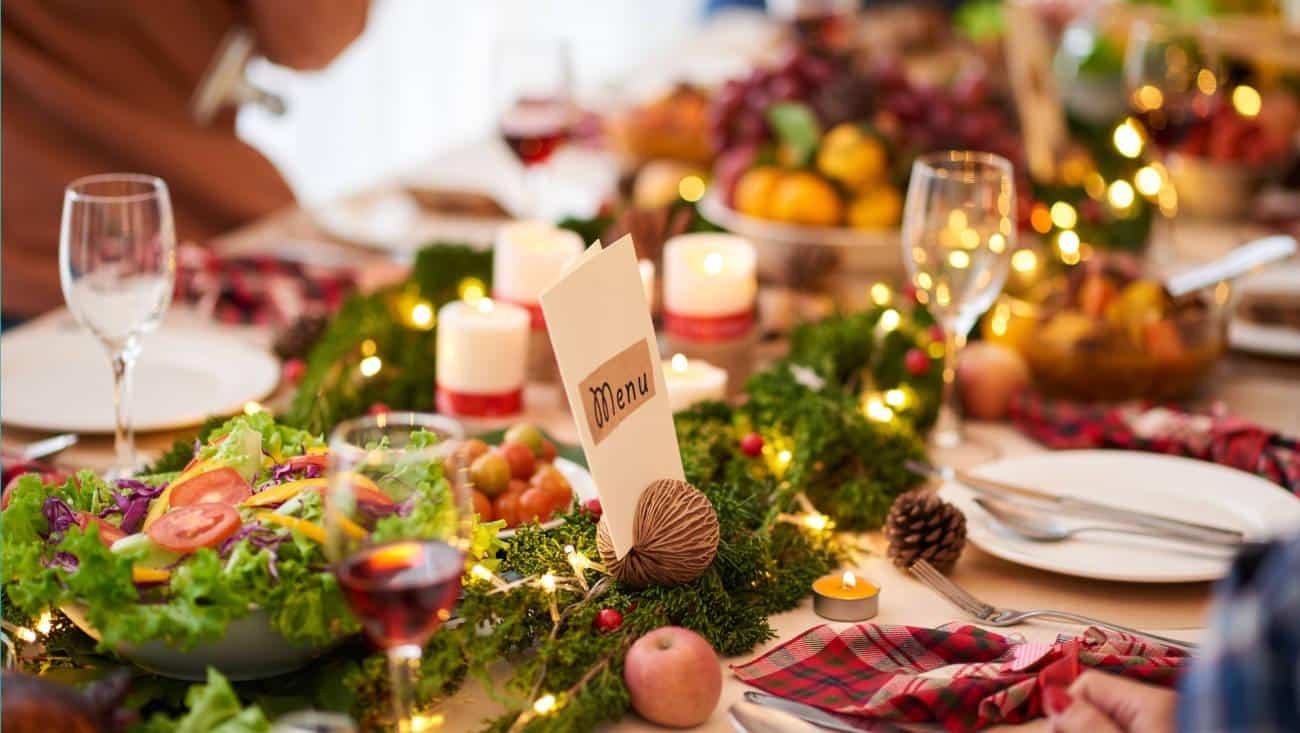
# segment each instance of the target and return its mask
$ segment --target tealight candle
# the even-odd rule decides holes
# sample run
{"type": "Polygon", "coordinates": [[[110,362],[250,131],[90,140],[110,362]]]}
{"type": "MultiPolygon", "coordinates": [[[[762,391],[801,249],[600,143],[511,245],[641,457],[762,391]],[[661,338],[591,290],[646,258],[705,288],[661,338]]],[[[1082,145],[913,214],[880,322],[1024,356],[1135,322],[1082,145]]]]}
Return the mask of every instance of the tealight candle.
{"type": "Polygon", "coordinates": [[[832,574],[821,577],[813,583],[814,601],[814,611],[820,616],[829,620],[840,621],[863,621],[873,617],[878,613],[879,597],[879,588],[861,579],[852,570],[847,570],[840,574],[832,574]]]}
{"type": "Polygon", "coordinates": [[[666,332],[676,337],[693,341],[717,342],[741,338],[753,330],[757,290],[755,249],[750,242],[733,234],[697,233],[675,236],[666,244],[664,252],[664,311],[666,332]]]}
{"type": "Polygon", "coordinates": [[[439,412],[450,415],[484,417],[513,415],[520,412],[527,365],[530,318],[528,312],[516,306],[483,298],[474,302],[452,301],[439,310],[437,320],[436,356],[437,360],[437,405],[439,412]]]}
{"type": "Polygon", "coordinates": [[[655,274],[656,270],[654,262],[650,260],[640,260],[638,264],[643,288],[649,309],[653,314],[655,307],[655,274]]]}
{"type": "Polygon", "coordinates": [[[679,353],[663,364],[665,383],[668,393],[671,412],[681,411],[699,402],[711,400],[721,400],[725,398],[727,379],[727,372],[702,360],[690,359],[679,353]]]}
{"type": "Polygon", "coordinates": [[[544,330],[545,325],[541,309],[538,303],[540,294],[560,277],[566,268],[583,251],[583,242],[578,234],[543,221],[526,220],[511,223],[501,227],[495,241],[493,263],[493,299],[524,307],[529,313],[533,330],[544,330]]]}

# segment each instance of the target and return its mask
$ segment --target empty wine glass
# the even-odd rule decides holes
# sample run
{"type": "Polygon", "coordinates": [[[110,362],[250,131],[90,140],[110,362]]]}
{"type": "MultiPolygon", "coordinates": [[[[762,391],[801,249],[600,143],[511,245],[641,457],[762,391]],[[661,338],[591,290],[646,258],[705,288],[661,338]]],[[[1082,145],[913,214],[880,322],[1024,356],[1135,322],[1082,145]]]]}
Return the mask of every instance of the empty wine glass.
{"type": "Polygon", "coordinates": [[[942,403],[939,418],[930,439],[937,453],[949,452],[948,461],[940,454],[935,459],[952,463],[958,449],[967,450],[953,392],[957,360],[971,328],[998,296],[1007,276],[1011,252],[1015,244],[1015,196],[1012,166],[1005,158],[986,152],[946,151],[920,156],[913,164],[902,224],[903,259],[916,288],[925,293],[928,304],[945,333],[942,403]]]}
{"type": "Polygon", "coordinates": [[[74,318],[104,344],[110,358],[114,382],[116,464],[110,476],[130,476],[137,466],[130,409],[133,367],[140,353],[140,336],[158,326],[171,300],[176,274],[176,242],[170,198],[166,183],[155,176],[113,173],[79,178],[66,187],[60,234],[60,272],[63,295],[74,318]]]}
{"type": "Polygon", "coordinates": [[[543,168],[553,154],[567,138],[574,120],[574,108],[572,102],[572,70],[568,45],[561,40],[542,38],[500,39],[495,54],[493,81],[498,97],[498,123],[501,136],[521,164],[525,197],[521,213],[526,216],[540,217],[543,168]]]}
{"type": "Polygon", "coordinates": [[[474,519],[468,483],[444,478],[440,467],[445,448],[443,439],[463,437],[458,423],[438,415],[396,412],[349,420],[336,427],[330,441],[329,486],[325,509],[328,549],[341,589],[369,639],[388,654],[395,724],[400,732],[413,730],[412,702],[423,646],[448,618],[458,597],[474,519]]]}

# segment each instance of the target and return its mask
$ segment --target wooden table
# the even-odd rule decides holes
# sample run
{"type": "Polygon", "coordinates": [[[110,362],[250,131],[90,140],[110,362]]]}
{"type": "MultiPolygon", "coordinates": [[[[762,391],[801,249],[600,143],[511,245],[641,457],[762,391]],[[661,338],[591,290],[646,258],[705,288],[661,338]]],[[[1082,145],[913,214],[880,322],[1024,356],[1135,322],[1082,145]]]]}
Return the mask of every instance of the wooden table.
{"type": "MultiPolygon", "coordinates": [[[[1022,568],[969,548],[958,567],[953,578],[990,602],[1024,608],[1041,607],[1063,608],[1190,640],[1198,639],[1210,592],[1209,584],[1139,585],[1078,580],[1022,568]]],[[[1268,426],[1300,435],[1300,363],[1262,359],[1234,353],[1225,357],[1211,381],[1206,401],[1223,401],[1230,411],[1268,426]]],[[[855,569],[883,589],[878,623],[936,625],[962,619],[960,614],[932,592],[890,566],[878,552],[861,556],[855,569]]],[[[304,211],[292,209],[224,237],[214,245],[227,252],[258,251],[325,239],[304,211]]],[[[575,428],[555,387],[531,386],[527,394],[530,416],[561,439],[576,442],[575,428]]],[[[446,704],[447,730],[473,729],[498,709],[473,682],[446,704]]],[[[106,467],[113,460],[111,437],[89,436],[59,458],[64,465],[80,467],[106,467]]],[[[978,424],[970,426],[973,437],[996,445],[1007,456],[1042,450],[1006,425],[978,424]]],[[[725,682],[722,702],[702,731],[727,731],[726,707],[739,699],[744,689],[726,670],[725,664],[742,662],[769,649],[775,641],[753,651],[753,655],[724,661],[725,682]]],[[[780,638],[786,639],[822,621],[812,613],[810,600],[797,609],[770,619],[780,638]]],[[[335,243],[314,245],[315,252],[378,266],[387,262],[382,255],[335,243]]],[[[1078,630],[1049,624],[1031,624],[1013,630],[1032,640],[1049,640],[1061,631],[1078,630]]],[[[147,454],[167,448],[177,433],[140,435],[140,448],[147,454]]],[[[4,442],[19,445],[43,436],[26,431],[5,428],[4,442]]],[[[610,729],[624,732],[654,728],[631,714],[610,729]]],[[[67,315],[58,311],[23,327],[36,328],[67,315]]],[[[247,338],[264,343],[270,336],[264,330],[243,329],[247,338]]],[[[863,544],[881,549],[878,533],[861,537],[863,544]]],[[[178,312],[168,317],[181,323],[194,315],[178,312]]],[[[1043,720],[1024,726],[1027,731],[1046,729],[1043,720]]],[[[1241,241],[1241,235],[1220,239],[1241,241]]]]}

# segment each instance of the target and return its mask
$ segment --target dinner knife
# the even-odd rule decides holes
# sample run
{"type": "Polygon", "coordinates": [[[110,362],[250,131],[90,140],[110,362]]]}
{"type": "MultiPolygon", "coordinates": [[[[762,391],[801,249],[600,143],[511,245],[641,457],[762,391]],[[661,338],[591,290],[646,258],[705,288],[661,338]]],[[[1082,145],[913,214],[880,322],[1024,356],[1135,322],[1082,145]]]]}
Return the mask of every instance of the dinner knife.
{"type": "MultiPolygon", "coordinates": [[[[845,717],[828,712],[814,706],[756,691],[748,691],[743,694],[746,702],[778,711],[823,729],[837,731],[841,733],[906,733],[905,729],[888,722],[877,720],[858,719],[848,722],[845,717]]],[[[764,728],[755,714],[740,707],[742,720],[753,733],[763,731],[783,729],[764,728]],[[757,727],[753,727],[752,723],[759,723],[757,727]]],[[[739,704],[732,706],[731,711],[735,714],[739,704]]],[[[788,726],[783,730],[791,730],[788,726]]]]}
{"type": "Polygon", "coordinates": [[[976,491],[1003,498],[1014,497],[1031,501],[1069,515],[1080,516],[1124,523],[1161,531],[1167,534],[1219,545],[1238,546],[1245,542],[1244,534],[1240,531],[1209,525],[1168,518],[1131,509],[1124,509],[1093,501],[1058,495],[1023,486],[977,476],[967,471],[944,466],[936,466],[909,460],[904,463],[909,470],[919,475],[929,475],[962,484],[976,491]]]}

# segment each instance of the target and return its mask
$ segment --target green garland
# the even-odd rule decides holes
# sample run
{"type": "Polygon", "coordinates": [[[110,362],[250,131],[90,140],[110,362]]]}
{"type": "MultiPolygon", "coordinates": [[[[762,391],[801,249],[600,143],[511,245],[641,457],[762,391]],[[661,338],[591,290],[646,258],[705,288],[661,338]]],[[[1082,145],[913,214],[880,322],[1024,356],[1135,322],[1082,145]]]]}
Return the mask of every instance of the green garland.
{"type": "MultiPolygon", "coordinates": [[[[790,356],[751,378],[743,407],[707,402],[675,417],[686,477],[711,499],[720,521],[721,540],[715,565],[699,579],[679,587],[632,590],[572,558],[597,558],[594,520],[580,511],[552,530],[524,526],[510,542],[495,574],[466,576],[465,595],[456,612],[463,622],[444,629],[427,645],[418,697],[427,703],[452,692],[469,678],[480,680],[507,712],[486,724],[489,730],[583,731],[626,714],[630,700],[622,678],[623,652],[635,638],[654,628],[675,624],[698,631],[723,655],[745,654],[776,635],[766,618],[797,606],[814,580],[840,563],[843,551],[827,523],[809,521],[808,498],[843,528],[879,527],[890,502],[916,480],[900,467],[904,458],[924,456],[917,430],[930,424],[938,408],[940,352],[931,340],[929,315],[917,305],[910,309],[890,302],[859,314],[836,316],[793,333],[790,356]],[[894,392],[904,397],[887,420],[869,417],[864,402],[894,392]],[[611,633],[595,629],[594,616],[605,607],[621,611],[625,622],[611,633]],[[929,353],[926,373],[914,378],[902,368],[907,354],[917,348],[929,353]],[[740,439],[753,430],[765,439],[761,456],[742,452],[740,439]],[[490,669],[502,658],[512,663],[504,684],[494,683],[490,669]],[[554,696],[554,707],[539,715],[533,704],[546,695],[554,696]],[[552,591],[538,581],[547,573],[557,580],[552,591]]],[[[460,247],[439,246],[421,252],[410,282],[349,301],[310,354],[302,387],[284,421],[321,433],[339,419],[359,414],[379,400],[395,408],[429,409],[434,384],[433,331],[415,327],[406,315],[412,302],[438,305],[456,296],[466,277],[486,286],[489,257],[460,247]],[[359,374],[361,359],[377,355],[385,366],[373,379],[359,374]]],[[[389,707],[385,659],[351,641],[307,670],[275,679],[233,685],[241,704],[259,706],[267,717],[307,705],[347,711],[368,728],[382,726],[389,707]]],[[[176,730],[184,722],[167,714],[185,712],[182,684],[142,675],[135,696],[151,716],[148,731],[176,730]]],[[[63,665],[86,667],[87,639],[58,623],[46,648],[83,648],[60,656],[63,665]]],[[[182,440],[150,470],[175,470],[188,460],[193,444],[182,440]]],[[[189,693],[229,697],[219,680],[189,693]]]]}

